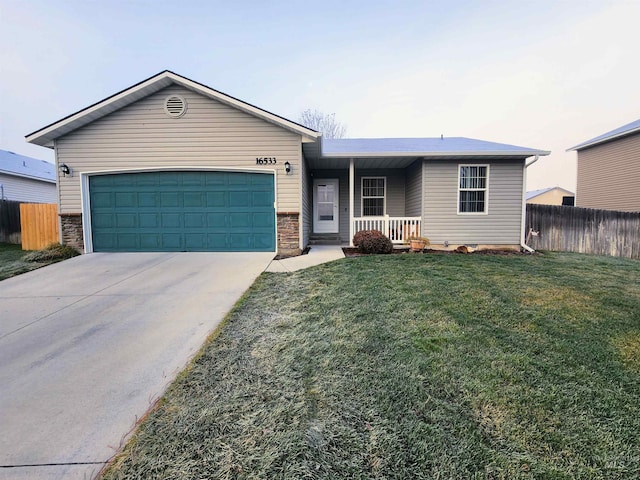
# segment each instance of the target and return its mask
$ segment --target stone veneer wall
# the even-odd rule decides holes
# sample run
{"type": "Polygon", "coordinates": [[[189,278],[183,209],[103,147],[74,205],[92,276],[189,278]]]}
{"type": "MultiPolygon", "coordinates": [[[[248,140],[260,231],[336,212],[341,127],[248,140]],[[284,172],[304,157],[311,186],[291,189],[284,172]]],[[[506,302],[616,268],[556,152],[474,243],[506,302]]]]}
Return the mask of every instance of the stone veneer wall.
{"type": "Polygon", "coordinates": [[[277,244],[278,254],[283,255],[299,255],[301,252],[299,236],[300,231],[299,218],[299,212],[277,212],[277,228],[278,232],[277,244]]]}
{"type": "Polygon", "coordinates": [[[62,243],[72,247],[83,253],[84,253],[83,231],[82,220],[82,213],[77,213],[75,214],[60,214],[61,221],[62,243]]]}

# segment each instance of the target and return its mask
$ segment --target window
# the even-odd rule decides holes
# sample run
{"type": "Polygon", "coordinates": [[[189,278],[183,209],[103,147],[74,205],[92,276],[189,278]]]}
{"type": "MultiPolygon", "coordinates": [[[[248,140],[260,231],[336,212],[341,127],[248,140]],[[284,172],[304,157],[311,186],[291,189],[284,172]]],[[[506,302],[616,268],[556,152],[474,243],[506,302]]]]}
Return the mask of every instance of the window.
{"type": "Polygon", "coordinates": [[[362,201],[361,210],[362,216],[383,216],[385,213],[385,177],[362,177],[362,201]]]}
{"type": "Polygon", "coordinates": [[[459,178],[458,213],[468,213],[485,214],[488,210],[488,183],[489,165],[459,165],[459,178]]]}

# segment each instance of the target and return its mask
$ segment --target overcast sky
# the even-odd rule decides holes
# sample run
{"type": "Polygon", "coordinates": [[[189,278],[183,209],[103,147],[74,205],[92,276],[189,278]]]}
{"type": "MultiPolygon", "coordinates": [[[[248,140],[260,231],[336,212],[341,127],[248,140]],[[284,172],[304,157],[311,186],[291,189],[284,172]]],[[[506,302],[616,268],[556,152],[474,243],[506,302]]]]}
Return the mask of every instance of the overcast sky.
{"type": "Polygon", "coordinates": [[[200,1],[157,1],[0,0],[0,148],[53,162],[53,151],[26,143],[23,136],[155,74],[167,69],[293,120],[307,107],[330,113],[347,126],[347,137],[410,137],[463,136],[553,151],[529,169],[528,190],[558,185],[575,191],[575,152],[564,152],[571,146],[640,118],[640,0],[391,1],[200,1]]]}

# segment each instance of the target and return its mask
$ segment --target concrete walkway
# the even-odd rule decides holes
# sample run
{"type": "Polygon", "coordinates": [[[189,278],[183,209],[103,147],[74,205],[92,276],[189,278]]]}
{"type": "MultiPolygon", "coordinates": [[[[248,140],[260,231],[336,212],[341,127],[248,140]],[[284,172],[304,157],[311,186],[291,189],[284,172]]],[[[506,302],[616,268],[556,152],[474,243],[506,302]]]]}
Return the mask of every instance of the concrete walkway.
{"type": "Polygon", "coordinates": [[[344,258],[343,247],[338,245],[319,245],[317,246],[311,246],[309,252],[305,255],[279,260],[273,260],[266,270],[268,272],[291,272],[339,259],[344,258]]]}

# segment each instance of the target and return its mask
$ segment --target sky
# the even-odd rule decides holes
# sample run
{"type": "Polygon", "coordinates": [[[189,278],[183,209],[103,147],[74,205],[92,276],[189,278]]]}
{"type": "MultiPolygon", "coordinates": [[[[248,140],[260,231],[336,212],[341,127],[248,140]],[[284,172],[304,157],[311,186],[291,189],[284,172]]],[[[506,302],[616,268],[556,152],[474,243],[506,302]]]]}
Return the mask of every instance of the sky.
{"type": "Polygon", "coordinates": [[[575,192],[576,154],[565,149],[640,118],[640,38],[636,27],[640,21],[640,0],[522,0],[376,1],[327,0],[320,2],[280,1],[49,0],[0,0],[0,148],[53,162],[52,150],[26,143],[24,136],[166,69],[293,120],[309,107],[333,114],[347,127],[347,137],[467,137],[553,151],[528,169],[528,191],[558,185],[575,192]]]}

